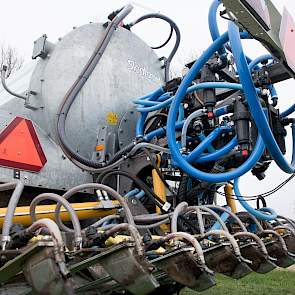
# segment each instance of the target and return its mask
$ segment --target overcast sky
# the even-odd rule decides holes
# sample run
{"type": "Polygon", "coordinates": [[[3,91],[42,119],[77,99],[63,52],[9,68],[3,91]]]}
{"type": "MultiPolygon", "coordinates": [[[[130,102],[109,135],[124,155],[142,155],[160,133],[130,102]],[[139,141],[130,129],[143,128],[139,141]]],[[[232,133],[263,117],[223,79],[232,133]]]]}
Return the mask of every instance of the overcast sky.
{"type": "MultiPolygon", "coordinates": [[[[16,48],[26,61],[30,60],[34,40],[46,33],[50,41],[54,42],[60,37],[71,31],[73,27],[82,25],[89,22],[104,22],[109,13],[127,3],[127,1],[119,0],[108,0],[104,1],[96,0],[53,0],[49,1],[31,0],[0,0],[1,5],[0,28],[0,43],[8,44],[16,48]]],[[[207,14],[211,1],[187,0],[178,1],[158,0],[137,0],[134,11],[127,19],[132,20],[144,13],[153,11],[165,14],[174,20],[179,26],[182,36],[181,45],[173,67],[179,68],[180,63],[187,61],[190,57],[201,53],[211,42],[207,21],[207,14]]],[[[273,163],[264,181],[260,182],[249,174],[241,178],[241,192],[245,194],[257,194],[273,188],[289,176],[281,172],[273,163]]],[[[295,218],[295,182],[293,181],[284,188],[267,200],[269,206],[274,207],[280,213],[295,218]]],[[[170,27],[158,21],[138,25],[134,31],[148,43],[152,46],[160,43],[166,38],[170,27]]],[[[277,86],[280,100],[280,106],[284,109],[294,102],[294,81],[289,80],[277,86]]],[[[244,45],[248,55],[254,57],[266,51],[255,42],[251,41],[244,45]]],[[[285,5],[295,16],[295,0],[272,0],[281,12],[285,5]]],[[[169,53],[169,47],[159,53],[160,56],[169,53]]],[[[291,143],[289,137],[288,142],[289,149],[288,154],[290,159],[290,152],[291,143]]],[[[221,29],[226,29],[225,24],[221,21],[221,29]]]]}

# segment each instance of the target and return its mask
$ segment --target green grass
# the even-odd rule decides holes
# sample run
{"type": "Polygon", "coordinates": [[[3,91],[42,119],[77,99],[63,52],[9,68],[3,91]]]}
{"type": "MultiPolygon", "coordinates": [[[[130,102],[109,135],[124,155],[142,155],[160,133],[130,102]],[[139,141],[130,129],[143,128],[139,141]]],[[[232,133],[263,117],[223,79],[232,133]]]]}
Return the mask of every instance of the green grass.
{"type": "Polygon", "coordinates": [[[209,295],[252,295],[295,295],[295,272],[284,271],[280,271],[276,270],[264,275],[258,274],[253,273],[239,280],[234,280],[225,276],[217,275],[217,285],[201,293],[193,291],[189,289],[184,289],[181,293],[181,295],[192,295],[196,294],[209,295]]]}

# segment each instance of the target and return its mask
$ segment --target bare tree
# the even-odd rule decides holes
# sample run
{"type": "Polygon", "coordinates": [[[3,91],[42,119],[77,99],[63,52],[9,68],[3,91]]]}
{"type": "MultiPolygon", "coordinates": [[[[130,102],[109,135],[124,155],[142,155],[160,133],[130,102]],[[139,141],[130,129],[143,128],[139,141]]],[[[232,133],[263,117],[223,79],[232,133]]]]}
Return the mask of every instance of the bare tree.
{"type": "Polygon", "coordinates": [[[1,70],[4,65],[7,66],[6,74],[6,78],[7,78],[14,72],[18,70],[22,67],[24,60],[22,56],[20,56],[16,49],[10,46],[1,45],[0,48],[0,68],[1,70]]]}
{"type": "Polygon", "coordinates": [[[178,54],[174,60],[172,67],[170,69],[170,77],[173,78],[185,75],[188,69],[184,66],[187,64],[197,59],[199,55],[200,54],[192,50],[191,50],[187,52],[185,52],[183,51],[179,53],[178,54]]]}

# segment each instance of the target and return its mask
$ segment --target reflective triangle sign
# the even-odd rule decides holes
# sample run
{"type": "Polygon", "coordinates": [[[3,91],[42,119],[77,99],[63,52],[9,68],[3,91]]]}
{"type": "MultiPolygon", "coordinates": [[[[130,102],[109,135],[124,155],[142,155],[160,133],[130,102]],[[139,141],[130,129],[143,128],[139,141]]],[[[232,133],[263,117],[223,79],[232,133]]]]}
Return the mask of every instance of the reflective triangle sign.
{"type": "Polygon", "coordinates": [[[27,119],[19,117],[16,117],[0,134],[0,165],[3,166],[18,169],[36,172],[39,172],[43,167],[47,161],[39,141],[33,125],[31,121],[27,119]]]}

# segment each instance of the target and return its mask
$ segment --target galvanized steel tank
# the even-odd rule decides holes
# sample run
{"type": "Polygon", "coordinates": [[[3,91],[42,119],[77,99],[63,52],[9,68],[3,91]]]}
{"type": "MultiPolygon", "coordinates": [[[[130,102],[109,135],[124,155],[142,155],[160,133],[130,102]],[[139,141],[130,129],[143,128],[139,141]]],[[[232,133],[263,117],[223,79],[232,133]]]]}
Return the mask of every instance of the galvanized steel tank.
{"type": "MultiPolygon", "coordinates": [[[[27,186],[50,188],[65,190],[76,185],[92,181],[92,176],[76,166],[65,156],[58,143],[56,129],[58,108],[64,96],[82,70],[101,38],[105,29],[102,24],[86,24],[75,29],[55,44],[46,41],[45,46],[47,54],[24,66],[7,80],[8,87],[15,92],[21,94],[27,93],[26,101],[10,95],[0,85],[0,133],[18,115],[32,120],[42,148],[47,159],[45,166],[37,173],[30,171],[19,171],[19,179],[27,186]]],[[[100,61],[86,83],[81,90],[71,108],[66,123],[67,137],[73,148],[85,157],[92,158],[97,155],[94,147],[101,142],[105,145],[105,151],[99,160],[104,160],[108,153],[113,153],[119,148],[130,142],[135,137],[135,124],[138,114],[133,111],[132,99],[150,92],[162,84],[164,75],[161,63],[151,48],[135,35],[126,29],[119,27],[115,31],[100,61]]],[[[13,167],[1,167],[0,172],[1,181],[8,182],[14,179],[13,167]]]]}
{"type": "MultiPolygon", "coordinates": [[[[153,50],[134,34],[119,26],[114,33],[100,61],[77,97],[68,115],[66,127],[67,137],[73,148],[86,157],[91,157],[100,133],[107,127],[109,133],[116,132],[125,113],[133,109],[132,99],[152,91],[163,83],[164,76],[161,63],[153,50]]],[[[48,53],[44,59],[40,57],[32,74],[28,88],[29,95],[27,103],[30,107],[36,107],[36,109],[23,109],[24,113],[45,131],[53,140],[57,143],[56,128],[56,123],[58,108],[65,94],[82,70],[102,36],[105,29],[102,24],[93,23],[85,25],[75,29],[61,39],[55,44],[47,43],[48,53]]],[[[124,136],[129,138],[133,135],[133,122],[128,129],[120,132],[125,132],[124,136]]],[[[14,108],[14,103],[7,103],[7,108],[14,108]]],[[[14,85],[8,84],[13,89],[14,85]]],[[[18,112],[23,112],[19,108],[18,112]]]]}

